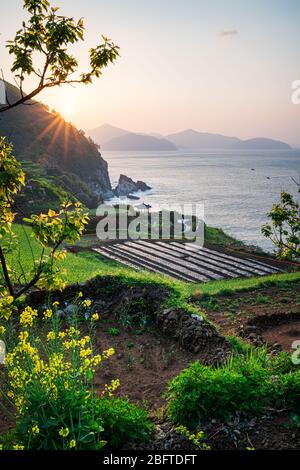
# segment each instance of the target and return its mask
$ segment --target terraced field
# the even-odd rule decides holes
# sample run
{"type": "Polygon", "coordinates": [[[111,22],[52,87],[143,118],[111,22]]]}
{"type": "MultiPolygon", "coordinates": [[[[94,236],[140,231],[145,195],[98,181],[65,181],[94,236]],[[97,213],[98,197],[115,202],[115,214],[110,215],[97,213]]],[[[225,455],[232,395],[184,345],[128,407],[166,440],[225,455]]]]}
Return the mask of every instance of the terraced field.
{"type": "Polygon", "coordinates": [[[283,271],[282,267],[273,262],[269,262],[267,257],[263,261],[249,255],[242,256],[206,247],[198,247],[194,244],[173,242],[137,240],[138,241],[127,241],[109,244],[104,244],[94,248],[95,251],[108,258],[115,260],[132,267],[140,269],[146,269],[153,272],[162,273],[177,279],[192,282],[204,282],[229,278],[236,278],[268,275],[278,273],[283,271]]]}

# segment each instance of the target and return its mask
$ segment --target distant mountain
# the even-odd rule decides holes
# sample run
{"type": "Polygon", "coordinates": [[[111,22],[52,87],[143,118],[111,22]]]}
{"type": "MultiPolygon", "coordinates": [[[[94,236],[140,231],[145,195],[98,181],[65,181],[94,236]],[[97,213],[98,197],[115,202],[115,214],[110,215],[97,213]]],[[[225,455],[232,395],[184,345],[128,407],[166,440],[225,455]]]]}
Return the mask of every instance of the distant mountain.
{"type": "Polygon", "coordinates": [[[135,133],[106,124],[105,124],[97,128],[88,132],[89,136],[100,146],[102,150],[129,151],[140,150],[138,151],[157,150],[177,150],[176,146],[159,134],[149,134],[135,133]]]}
{"type": "Polygon", "coordinates": [[[247,140],[243,141],[240,141],[235,147],[235,148],[242,149],[247,149],[252,150],[250,149],[265,150],[287,150],[292,148],[287,144],[281,141],[267,138],[254,138],[252,139],[247,140]]]}
{"type": "Polygon", "coordinates": [[[223,149],[228,148],[232,148],[241,141],[239,138],[233,137],[229,137],[218,134],[206,133],[200,132],[190,129],[184,131],[166,136],[166,138],[178,147],[181,148],[199,149],[202,148],[221,148],[223,149]]]}
{"type": "Polygon", "coordinates": [[[99,146],[104,150],[124,151],[145,150],[177,150],[178,148],[187,149],[226,149],[273,150],[286,150],[292,148],[287,144],[278,140],[263,138],[255,138],[247,140],[242,140],[236,137],[226,136],[219,134],[199,132],[192,129],[188,129],[180,132],[168,135],[164,137],[160,134],[153,133],[149,134],[135,133],[106,124],[88,132],[88,133],[99,146]]]}
{"type": "Polygon", "coordinates": [[[129,133],[122,136],[113,139],[105,143],[101,147],[101,149],[106,150],[116,150],[132,151],[136,150],[141,151],[154,150],[158,151],[163,150],[177,150],[177,148],[174,144],[167,140],[163,138],[159,138],[152,136],[139,134],[129,133]]]}
{"type": "Polygon", "coordinates": [[[88,131],[88,134],[98,145],[102,146],[106,143],[115,138],[116,138],[120,137],[129,133],[130,132],[123,129],[118,128],[108,124],[104,124],[90,131],[88,131]]]}
{"type": "Polygon", "coordinates": [[[292,149],[289,145],[283,142],[276,140],[265,138],[256,138],[243,141],[240,138],[224,136],[219,134],[203,133],[190,129],[177,133],[166,136],[166,138],[180,148],[201,149],[252,149],[259,150],[268,149],[281,150],[292,149]]]}
{"type": "MultiPolygon", "coordinates": [[[[111,190],[111,185],[109,177],[107,163],[101,156],[95,143],[85,136],[84,132],[79,130],[72,124],[65,121],[58,113],[52,112],[44,105],[35,101],[30,101],[31,106],[22,105],[12,109],[0,115],[0,135],[4,135],[14,144],[14,154],[18,160],[26,162],[26,169],[34,168],[33,174],[39,173],[39,185],[43,185],[44,193],[48,191],[47,186],[51,180],[52,189],[55,189],[55,184],[64,191],[71,191],[80,200],[90,207],[95,207],[101,199],[103,194],[111,190]]],[[[9,102],[15,102],[20,96],[19,90],[13,85],[6,83],[9,102]]],[[[38,199],[38,192],[34,194],[38,199]]]]}

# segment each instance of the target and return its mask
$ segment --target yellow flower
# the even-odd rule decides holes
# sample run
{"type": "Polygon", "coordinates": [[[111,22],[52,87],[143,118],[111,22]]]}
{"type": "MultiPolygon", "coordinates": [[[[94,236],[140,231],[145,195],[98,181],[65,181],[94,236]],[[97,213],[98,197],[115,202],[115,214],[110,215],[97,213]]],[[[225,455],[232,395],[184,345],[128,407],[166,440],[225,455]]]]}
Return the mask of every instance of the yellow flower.
{"type": "Polygon", "coordinates": [[[59,332],[58,336],[61,338],[64,338],[66,335],[66,333],[64,332],[59,332]]]}
{"type": "Polygon", "coordinates": [[[51,341],[55,340],[55,333],[52,331],[50,331],[47,336],[47,340],[48,342],[51,341]]]}
{"type": "Polygon", "coordinates": [[[89,307],[91,304],[91,300],[87,299],[82,302],[82,307],[85,308],[89,307]]]}
{"type": "Polygon", "coordinates": [[[70,449],[76,447],[76,441],[73,439],[72,439],[69,444],[70,449]]]}
{"type": "Polygon", "coordinates": [[[79,299],[80,298],[83,297],[83,293],[80,291],[78,294],[79,299]]]}
{"type": "Polygon", "coordinates": [[[4,335],[4,334],[6,330],[7,329],[3,326],[0,326],[0,335],[4,335]]]}
{"type": "Polygon", "coordinates": [[[47,309],[44,313],[44,319],[51,319],[51,318],[53,314],[52,310],[51,309],[47,309]]]}
{"type": "Polygon", "coordinates": [[[32,309],[29,305],[28,307],[24,308],[26,309],[21,313],[20,318],[20,324],[24,326],[27,326],[31,327],[33,324],[34,318],[37,317],[38,313],[37,310],[32,309]]]}
{"type": "Polygon", "coordinates": [[[20,333],[19,338],[20,342],[26,342],[26,339],[27,341],[29,335],[27,331],[24,331],[20,333]]]}
{"type": "Polygon", "coordinates": [[[60,304],[58,303],[60,302],[56,301],[52,303],[52,305],[54,308],[58,306],[60,304]]]}
{"type": "Polygon", "coordinates": [[[92,316],[92,320],[95,321],[99,320],[99,314],[98,313],[94,313],[92,316]]]}
{"type": "Polygon", "coordinates": [[[68,436],[70,431],[69,432],[69,428],[61,428],[59,432],[59,434],[60,436],[65,438],[66,437],[68,436]]]}
{"type": "Polygon", "coordinates": [[[34,425],[31,430],[32,434],[37,435],[38,435],[40,431],[38,425],[34,425]]]}
{"type": "Polygon", "coordinates": [[[100,363],[102,359],[100,355],[97,355],[93,357],[93,362],[94,366],[96,366],[100,363]]]}
{"type": "Polygon", "coordinates": [[[56,212],[50,209],[48,211],[48,216],[50,217],[54,217],[58,215],[57,213],[56,215],[56,212]]]}
{"type": "Polygon", "coordinates": [[[115,354],[115,350],[113,348],[109,348],[109,349],[103,352],[103,357],[106,359],[111,356],[115,354]]]}
{"type": "Polygon", "coordinates": [[[92,350],[89,348],[85,349],[82,349],[80,352],[80,357],[84,358],[85,357],[92,354],[92,350]]]}
{"type": "Polygon", "coordinates": [[[13,450],[24,450],[24,446],[23,445],[19,445],[17,444],[13,446],[13,450]]]}
{"type": "Polygon", "coordinates": [[[86,367],[86,368],[90,366],[91,364],[91,360],[87,358],[84,360],[84,367],[86,367]]]}
{"type": "Polygon", "coordinates": [[[114,379],[116,380],[112,380],[111,385],[111,390],[113,391],[117,389],[120,385],[120,380],[118,379],[114,379]]]}

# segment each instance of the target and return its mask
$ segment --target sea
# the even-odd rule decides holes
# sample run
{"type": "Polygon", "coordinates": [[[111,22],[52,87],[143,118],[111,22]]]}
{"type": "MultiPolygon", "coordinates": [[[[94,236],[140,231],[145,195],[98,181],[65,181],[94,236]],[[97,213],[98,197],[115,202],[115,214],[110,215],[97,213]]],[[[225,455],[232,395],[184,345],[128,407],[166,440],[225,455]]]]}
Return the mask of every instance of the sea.
{"type": "MultiPolygon", "coordinates": [[[[261,226],[268,221],[267,215],[273,204],[279,200],[280,192],[285,191],[292,192],[297,198],[297,187],[293,180],[299,181],[300,175],[300,150],[287,150],[283,151],[273,150],[256,151],[252,150],[243,151],[223,150],[212,150],[145,151],[103,151],[102,156],[108,163],[112,185],[116,185],[120,174],[124,174],[135,180],[141,180],[147,183],[152,189],[148,191],[136,193],[140,200],[130,202],[137,205],[143,203],[151,205],[153,210],[157,210],[163,206],[171,207],[186,204],[200,204],[204,206],[205,222],[209,225],[221,228],[227,233],[246,243],[258,246],[267,251],[273,251],[273,244],[261,235],[261,226]]],[[[116,198],[111,203],[117,202],[116,198]]]]}

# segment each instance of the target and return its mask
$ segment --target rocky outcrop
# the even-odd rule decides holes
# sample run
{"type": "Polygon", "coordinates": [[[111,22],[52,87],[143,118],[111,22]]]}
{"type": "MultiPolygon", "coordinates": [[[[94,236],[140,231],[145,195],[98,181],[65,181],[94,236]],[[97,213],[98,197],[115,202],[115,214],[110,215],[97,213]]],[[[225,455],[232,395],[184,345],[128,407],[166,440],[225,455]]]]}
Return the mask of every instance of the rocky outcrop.
{"type": "Polygon", "coordinates": [[[204,319],[201,315],[191,314],[183,309],[178,309],[168,308],[157,313],[156,318],[156,323],[160,330],[167,335],[173,337],[185,349],[196,354],[200,352],[204,353],[201,359],[205,363],[223,363],[230,354],[232,350],[231,346],[225,338],[219,334],[215,327],[204,319]]]}
{"type": "Polygon", "coordinates": [[[150,190],[151,188],[144,182],[139,180],[137,181],[136,182],[129,177],[125,176],[126,175],[121,174],[119,178],[118,184],[114,190],[114,194],[118,197],[122,196],[126,196],[130,195],[135,192],[142,191],[150,190]]]}

